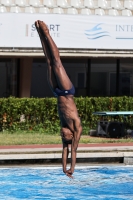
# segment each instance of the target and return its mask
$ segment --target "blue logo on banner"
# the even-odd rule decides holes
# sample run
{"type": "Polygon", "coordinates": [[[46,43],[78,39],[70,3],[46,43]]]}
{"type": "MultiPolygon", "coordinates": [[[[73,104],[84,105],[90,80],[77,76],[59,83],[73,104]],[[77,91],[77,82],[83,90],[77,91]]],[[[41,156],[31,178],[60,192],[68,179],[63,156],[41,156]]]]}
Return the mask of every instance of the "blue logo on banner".
{"type": "Polygon", "coordinates": [[[101,24],[98,24],[91,29],[85,31],[85,35],[86,35],[88,39],[93,40],[97,39],[107,36],[111,37],[110,36],[108,31],[106,31],[102,30],[102,29],[101,25],[104,23],[99,23],[101,24]]]}

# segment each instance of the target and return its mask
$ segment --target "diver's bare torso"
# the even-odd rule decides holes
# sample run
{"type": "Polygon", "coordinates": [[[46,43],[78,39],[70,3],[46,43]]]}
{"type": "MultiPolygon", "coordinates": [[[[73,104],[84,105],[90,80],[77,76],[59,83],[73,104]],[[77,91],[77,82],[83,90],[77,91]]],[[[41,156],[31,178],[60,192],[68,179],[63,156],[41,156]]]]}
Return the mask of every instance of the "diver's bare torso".
{"type": "Polygon", "coordinates": [[[75,120],[79,120],[80,123],[80,121],[77,110],[73,97],[73,95],[68,95],[66,96],[62,96],[58,97],[58,111],[61,123],[62,128],[63,127],[68,127],[73,133],[75,130],[75,126],[74,124],[75,120]]]}

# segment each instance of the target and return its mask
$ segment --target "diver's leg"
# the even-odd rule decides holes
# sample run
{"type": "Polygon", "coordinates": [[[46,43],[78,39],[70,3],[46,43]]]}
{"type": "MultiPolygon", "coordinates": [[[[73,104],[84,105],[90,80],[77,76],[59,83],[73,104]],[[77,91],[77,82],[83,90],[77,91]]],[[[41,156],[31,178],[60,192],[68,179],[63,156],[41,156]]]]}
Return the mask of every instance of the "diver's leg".
{"type": "Polygon", "coordinates": [[[39,27],[39,29],[41,33],[41,35],[45,37],[51,54],[52,58],[52,62],[51,63],[53,64],[51,64],[53,68],[56,78],[56,79],[58,83],[58,87],[63,90],[68,90],[72,88],[72,83],[69,78],[61,62],[58,49],[52,38],[49,33],[49,31],[45,23],[41,21],[38,21],[39,27]]]}
{"type": "Polygon", "coordinates": [[[46,39],[47,40],[45,36],[41,34],[39,27],[39,26],[38,22],[35,22],[35,25],[39,35],[41,42],[43,50],[45,55],[48,68],[47,69],[47,74],[48,82],[52,91],[54,91],[54,89],[58,86],[56,78],[52,67],[51,68],[52,62],[51,64],[52,60],[52,59],[49,48],[47,44],[47,43],[46,39]]]}

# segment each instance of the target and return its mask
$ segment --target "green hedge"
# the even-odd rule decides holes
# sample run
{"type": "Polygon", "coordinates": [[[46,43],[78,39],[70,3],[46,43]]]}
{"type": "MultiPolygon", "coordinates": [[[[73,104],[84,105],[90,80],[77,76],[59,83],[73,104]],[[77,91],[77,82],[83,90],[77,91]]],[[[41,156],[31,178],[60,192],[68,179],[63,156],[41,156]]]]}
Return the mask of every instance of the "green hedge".
{"type": "MultiPolygon", "coordinates": [[[[60,123],[57,110],[57,98],[18,98],[10,97],[8,98],[0,98],[0,123],[1,131],[7,130],[12,132],[17,131],[38,131],[44,133],[59,134],[60,130],[60,123]],[[26,116],[24,120],[20,120],[22,115],[26,116]]],[[[85,97],[75,98],[75,100],[82,123],[83,127],[83,134],[88,134],[89,129],[96,128],[96,123],[99,119],[99,117],[92,114],[93,112],[98,111],[133,111],[133,97],[128,97],[124,96],[125,97],[94,97],[88,98],[90,97],[85,97]]],[[[128,118],[128,122],[132,128],[132,117],[128,118]]],[[[124,119],[120,117],[120,121],[124,119]]],[[[108,120],[112,120],[110,117],[108,120]]]]}

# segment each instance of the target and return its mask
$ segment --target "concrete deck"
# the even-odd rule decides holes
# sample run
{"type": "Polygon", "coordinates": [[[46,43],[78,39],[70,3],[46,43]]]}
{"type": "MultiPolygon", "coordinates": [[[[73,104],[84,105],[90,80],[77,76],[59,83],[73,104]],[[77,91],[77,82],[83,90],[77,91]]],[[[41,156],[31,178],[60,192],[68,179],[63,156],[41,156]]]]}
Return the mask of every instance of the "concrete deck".
{"type": "MultiPolygon", "coordinates": [[[[52,144],[54,145],[26,145],[4,146],[0,146],[0,165],[10,164],[44,164],[61,163],[62,153],[62,145],[60,144],[56,145],[52,144]]],[[[77,163],[116,163],[133,164],[133,143],[111,143],[107,144],[79,144],[78,150],[77,153],[77,163]]],[[[70,159],[70,154],[69,157],[70,159]]]]}

